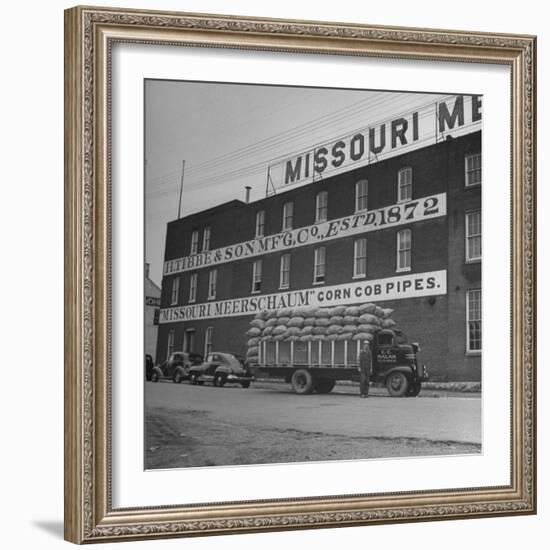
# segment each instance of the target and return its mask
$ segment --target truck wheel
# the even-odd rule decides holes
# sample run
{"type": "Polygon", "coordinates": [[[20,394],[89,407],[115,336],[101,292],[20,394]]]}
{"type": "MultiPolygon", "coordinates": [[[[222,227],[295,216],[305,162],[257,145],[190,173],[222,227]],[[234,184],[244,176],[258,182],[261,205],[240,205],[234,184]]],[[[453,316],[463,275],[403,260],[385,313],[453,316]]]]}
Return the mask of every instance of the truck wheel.
{"type": "Polygon", "coordinates": [[[386,387],[388,392],[390,396],[395,397],[402,397],[407,393],[409,385],[408,378],[401,372],[393,372],[387,377],[386,382],[386,387]]]}
{"type": "Polygon", "coordinates": [[[291,381],[292,387],[295,393],[302,395],[311,394],[314,388],[314,384],[313,377],[309,371],[304,369],[299,369],[294,372],[291,381]]]}
{"type": "Polygon", "coordinates": [[[417,397],[421,390],[421,382],[419,381],[412,384],[411,385],[407,393],[408,398],[409,397],[417,397]]]}
{"type": "Polygon", "coordinates": [[[245,388],[246,389],[250,387],[250,381],[246,381],[241,383],[242,388],[245,388]]]}
{"type": "Polygon", "coordinates": [[[336,381],[331,379],[319,379],[315,381],[314,388],[317,393],[322,394],[327,394],[331,392],[335,385],[336,381]]]}

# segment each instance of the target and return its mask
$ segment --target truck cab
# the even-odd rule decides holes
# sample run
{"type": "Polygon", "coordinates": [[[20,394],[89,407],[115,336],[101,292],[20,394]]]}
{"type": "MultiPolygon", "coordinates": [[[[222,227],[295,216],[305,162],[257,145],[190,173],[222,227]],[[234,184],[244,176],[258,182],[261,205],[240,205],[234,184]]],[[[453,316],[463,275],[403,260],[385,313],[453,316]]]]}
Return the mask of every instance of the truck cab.
{"type": "Polygon", "coordinates": [[[389,394],[394,397],[409,396],[416,396],[420,391],[422,381],[426,381],[428,377],[425,365],[420,365],[417,358],[421,347],[416,343],[408,343],[404,334],[399,330],[382,329],[376,333],[372,346],[372,367],[371,382],[380,383],[385,385],[389,394]]]}

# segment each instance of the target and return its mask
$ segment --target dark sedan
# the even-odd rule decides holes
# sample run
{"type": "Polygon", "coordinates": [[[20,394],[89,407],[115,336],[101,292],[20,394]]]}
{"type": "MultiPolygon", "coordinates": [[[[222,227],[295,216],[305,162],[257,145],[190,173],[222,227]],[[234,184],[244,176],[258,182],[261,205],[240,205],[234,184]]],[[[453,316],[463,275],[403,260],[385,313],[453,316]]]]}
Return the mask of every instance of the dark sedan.
{"type": "Polygon", "coordinates": [[[189,369],[189,376],[190,380],[193,385],[211,382],[218,387],[222,387],[226,384],[233,383],[239,384],[244,388],[248,388],[253,378],[250,370],[243,359],[239,356],[231,353],[221,352],[213,352],[207,355],[206,361],[199,366],[194,366],[189,369]]]}

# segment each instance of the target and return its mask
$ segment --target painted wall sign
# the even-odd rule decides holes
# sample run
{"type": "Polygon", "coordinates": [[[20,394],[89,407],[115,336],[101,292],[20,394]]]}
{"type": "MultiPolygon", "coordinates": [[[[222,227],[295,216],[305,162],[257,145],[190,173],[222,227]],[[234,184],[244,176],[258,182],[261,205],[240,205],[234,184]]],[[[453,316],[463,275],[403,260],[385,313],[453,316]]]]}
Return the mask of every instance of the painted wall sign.
{"type": "Polygon", "coordinates": [[[201,268],[298,247],[393,227],[439,217],[446,215],[446,192],[403,203],[396,204],[384,208],[357,213],[353,215],[264,237],[177,259],[165,261],[163,271],[164,276],[201,268]]]}
{"type": "Polygon", "coordinates": [[[394,119],[371,125],[350,135],[343,136],[329,143],[319,144],[299,154],[270,165],[268,169],[268,178],[272,192],[293,185],[314,182],[341,172],[378,162],[397,155],[442,141],[450,134],[454,137],[475,131],[481,127],[482,111],[482,96],[461,96],[452,96],[441,102],[430,104],[413,112],[406,113],[394,119]]]}
{"type": "Polygon", "coordinates": [[[156,297],[146,296],[145,299],[145,305],[150,306],[154,306],[159,307],[161,302],[161,301],[160,297],[156,297]]]}
{"type": "Polygon", "coordinates": [[[272,294],[245,297],[162,309],[160,313],[160,324],[214,318],[250,315],[265,310],[305,306],[314,306],[319,307],[394,300],[447,294],[446,286],[447,274],[446,270],[404,275],[387,278],[311,288],[272,294]]]}

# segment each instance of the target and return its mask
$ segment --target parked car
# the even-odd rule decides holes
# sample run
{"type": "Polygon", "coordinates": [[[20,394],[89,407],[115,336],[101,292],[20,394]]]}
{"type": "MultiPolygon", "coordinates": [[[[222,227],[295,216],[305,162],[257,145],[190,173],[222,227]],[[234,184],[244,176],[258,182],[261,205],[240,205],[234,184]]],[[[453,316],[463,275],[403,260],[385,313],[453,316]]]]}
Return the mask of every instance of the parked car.
{"type": "Polygon", "coordinates": [[[193,385],[211,382],[217,387],[221,387],[229,383],[235,383],[239,384],[244,388],[248,388],[253,378],[250,369],[243,358],[232,353],[222,352],[213,352],[208,354],[205,362],[198,366],[194,366],[189,369],[189,374],[190,380],[193,385]]]}
{"type": "Polygon", "coordinates": [[[145,358],[145,376],[147,381],[151,381],[154,365],[154,363],[151,355],[146,353],[145,358]]]}
{"type": "Polygon", "coordinates": [[[192,366],[201,364],[203,360],[202,355],[194,353],[180,351],[172,353],[168,359],[153,368],[151,378],[152,382],[157,382],[161,379],[170,379],[175,383],[180,383],[189,377],[189,370],[192,366]]]}

